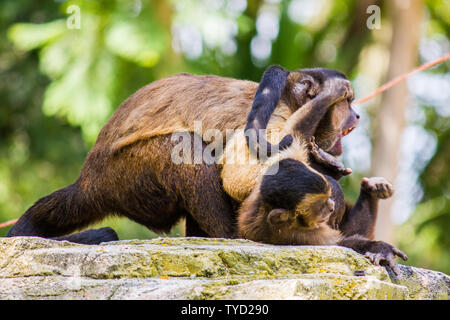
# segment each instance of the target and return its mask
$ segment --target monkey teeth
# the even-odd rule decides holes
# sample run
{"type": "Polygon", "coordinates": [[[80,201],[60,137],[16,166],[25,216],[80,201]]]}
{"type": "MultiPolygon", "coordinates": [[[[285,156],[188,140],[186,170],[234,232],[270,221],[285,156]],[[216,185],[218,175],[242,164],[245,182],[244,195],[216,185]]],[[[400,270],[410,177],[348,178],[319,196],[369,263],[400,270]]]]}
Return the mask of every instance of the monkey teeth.
{"type": "Polygon", "coordinates": [[[349,133],[355,129],[355,127],[350,127],[352,128],[349,128],[343,131],[342,135],[345,136],[349,134],[349,133]]]}

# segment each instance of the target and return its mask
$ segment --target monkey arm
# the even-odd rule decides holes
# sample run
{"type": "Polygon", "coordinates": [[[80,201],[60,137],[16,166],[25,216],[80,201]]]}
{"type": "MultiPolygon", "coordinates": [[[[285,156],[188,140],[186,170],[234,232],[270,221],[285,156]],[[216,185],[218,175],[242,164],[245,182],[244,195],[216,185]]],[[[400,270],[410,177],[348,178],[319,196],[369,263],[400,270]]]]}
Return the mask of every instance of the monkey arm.
{"type": "Polygon", "coordinates": [[[373,264],[378,265],[388,265],[393,271],[397,275],[399,275],[400,271],[396,265],[394,260],[397,255],[405,261],[408,260],[407,255],[393,246],[385,242],[381,241],[375,241],[369,240],[359,235],[354,235],[345,238],[337,243],[338,245],[350,248],[363,255],[370,260],[373,264]]]}
{"type": "MultiPolygon", "coordinates": [[[[253,101],[252,108],[247,118],[247,124],[245,128],[247,143],[250,150],[253,154],[258,155],[258,148],[262,145],[264,145],[267,151],[266,155],[271,156],[271,144],[267,141],[263,135],[259,136],[259,130],[266,129],[268,123],[271,115],[275,109],[285,88],[286,80],[290,72],[279,66],[270,66],[264,73],[261,81],[257,90],[253,101]]],[[[288,147],[292,141],[291,137],[281,141],[279,146],[288,147]]]]}
{"type": "Polygon", "coordinates": [[[330,79],[325,81],[323,90],[313,99],[309,101],[291,115],[287,121],[283,131],[293,135],[300,141],[310,141],[317,129],[319,123],[331,106],[347,98],[348,95],[351,91],[350,85],[348,80],[338,79],[330,79]]]}
{"type": "Polygon", "coordinates": [[[379,199],[385,199],[391,197],[394,191],[393,187],[386,179],[379,177],[373,177],[371,178],[364,178],[361,183],[361,189],[359,197],[354,205],[346,204],[346,210],[339,227],[343,234],[347,236],[358,234],[372,240],[374,237],[377,215],[378,203],[379,199]]]}

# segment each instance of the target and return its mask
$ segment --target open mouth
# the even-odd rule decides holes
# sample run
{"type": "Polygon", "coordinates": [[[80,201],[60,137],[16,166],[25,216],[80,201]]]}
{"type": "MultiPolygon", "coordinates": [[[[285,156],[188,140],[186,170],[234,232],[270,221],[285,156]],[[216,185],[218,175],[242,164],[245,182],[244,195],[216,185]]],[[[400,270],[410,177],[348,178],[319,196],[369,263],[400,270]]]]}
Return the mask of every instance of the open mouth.
{"type": "Polygon", "coordinates": [[[338,156],[342,154],[343,150],[341,139],[353,131],[356,127],[357,126],[352,126],[342,131],[341,136],[337,138],[337,139],[332,147],[327,152],[335,156],[338,156]]]}
{"type": "Polygon", "coordinates": [[[347,135],[355,129],[357,127],[351,127],[347,129],[345,129],[342,133],[342,137],[346,136],[347,135]]]}

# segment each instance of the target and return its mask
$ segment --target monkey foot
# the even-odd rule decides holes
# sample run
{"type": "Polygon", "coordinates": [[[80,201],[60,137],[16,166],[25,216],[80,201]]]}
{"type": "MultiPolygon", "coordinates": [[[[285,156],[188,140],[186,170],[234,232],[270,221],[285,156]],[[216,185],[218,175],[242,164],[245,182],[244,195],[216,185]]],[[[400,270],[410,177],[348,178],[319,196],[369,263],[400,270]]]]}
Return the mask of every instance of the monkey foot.
{"type": "Polygon", "coordinates": [[[346,168],[340,161],[330,154],[321,149],[315,142],[315,138],[314,136],[310,138],[308,145],[311,154],[316,162],[325,166],[330,169],[339,173],[344,176],[353,172],[350,168],[346,168]]]}
{"type": "Polygon", "coordinates": [[[376,177],[366,178],[366,177],[362,179],[361,186],[362,189],[379,199],[384,199],[388,198],[392,196],[394,192],[394,189],[391,183],[388,182],[385,178],[381,177],[376,177]]]}
{"type": "Polygon", "coordinates": [[[408,259],[407,255],[393,246],[387,243],[380,241],[376,241],[372,247],[371,245],[370,251],[368,251],[363,255],[367,258],[375,265],[381,265],[383,266],[388,265],[393,271],[396,275],[400,275],[400,271],[394,260],[396,256],[401,258],[405,261],[409,260],[408,259]]]}

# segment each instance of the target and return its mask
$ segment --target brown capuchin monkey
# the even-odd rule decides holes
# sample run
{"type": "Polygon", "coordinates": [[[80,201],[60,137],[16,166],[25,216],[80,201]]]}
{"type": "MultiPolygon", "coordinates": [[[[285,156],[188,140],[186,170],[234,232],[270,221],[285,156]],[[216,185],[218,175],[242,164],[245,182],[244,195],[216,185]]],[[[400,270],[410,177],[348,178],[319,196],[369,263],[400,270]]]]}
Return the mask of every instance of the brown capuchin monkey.
{"type": "Polygon", "coordinates": [[[339,231],[331,228],[327,223],[330,216],[334,211],[335,202],[332,198],[330,183],[320,174],[311,170],[302,162],[291,158],[284,158],[277,163],[276,174],[264,175],[255,187],[248,198],[244,201],[239,211],[238,222],[238,235],[243,238],[274,244],[329,245],[338,243],[342,237],[339,231]]]}

